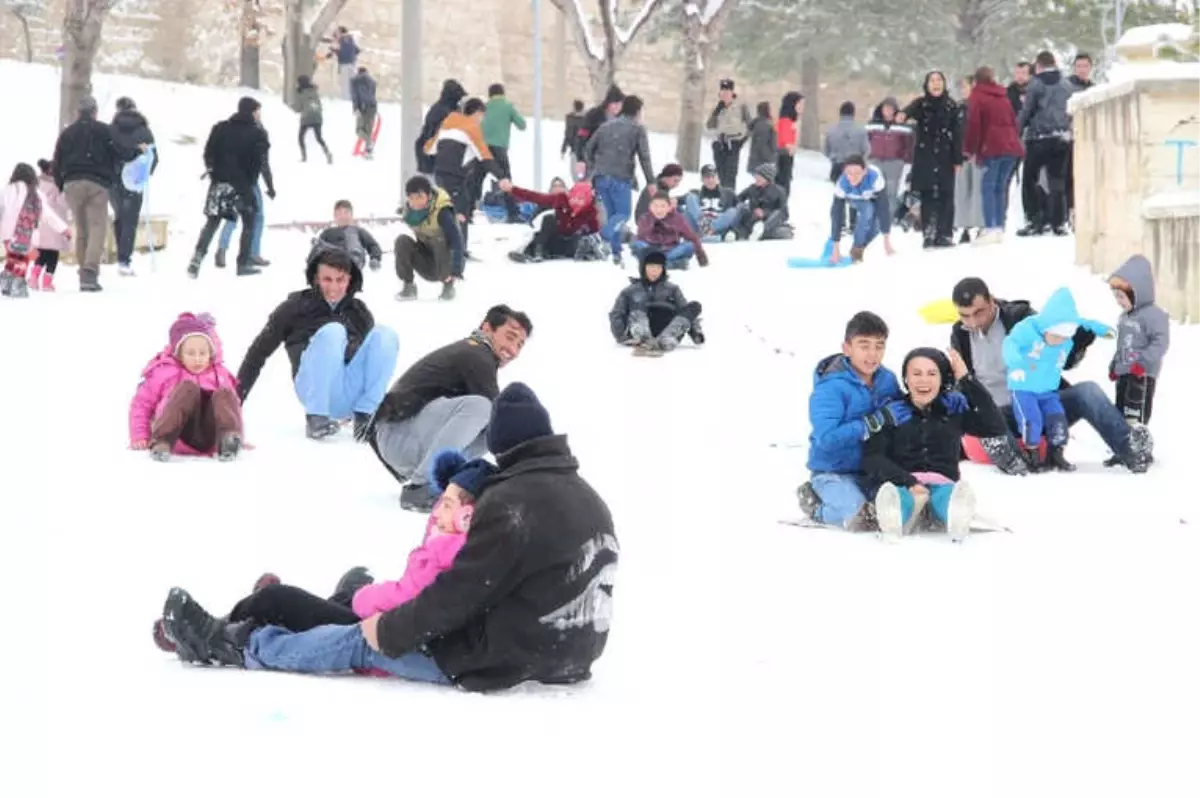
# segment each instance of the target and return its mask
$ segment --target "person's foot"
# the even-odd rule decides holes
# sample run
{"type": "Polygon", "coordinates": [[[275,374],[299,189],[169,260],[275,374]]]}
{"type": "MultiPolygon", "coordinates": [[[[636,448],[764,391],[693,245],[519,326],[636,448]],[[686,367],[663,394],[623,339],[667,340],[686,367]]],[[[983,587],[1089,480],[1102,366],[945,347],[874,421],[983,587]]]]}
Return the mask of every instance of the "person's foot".
{"type": "Polygon", "coordinates": [[[1034,237],[1044,235],[1046,231],[1045,227],[1039,224],[1031,223],[1017,231],[1017,237],[1034,237]]]}
{"type": "Polygon", "coordinates": [[[1075,471],[1076,467],[1066,459],[1063,447],[1057,446],[1052,446],[1047,448],[1047,453],[1045,467],[1048,470],[1057,470],[1067,472],[1075,471]]]}
{"type": "Polygon", "coordinates": [[[860,247],[851,247],[850,252],[850,256],[852,263],[861,263],[864,259],[864,248],[860,247]]]}
{"type": "Polygon", "coordinates": [[[400,502],[402,509],[423,513],[431,512],[436,501],[427,484],[410,482],[402,488],[400,502]]]}
{"type": "Polygon", "coordinates": [[[737,241],[737,234],[734,230],[730,230],[725,232],[723,236],[723,241],[726,243],[733,243],[737,241]]]}
{"type": "Polygon", "coordinates": [[[1056,226],[1051,229],[1052,234],[1057,237],[1063,237],[1069,235],[1069,230],[1065,226],[1059,225],[1061,226],[1056,226]]]}
{"type": "Polygon", "coordinates": [[[336,434],[340,429],[338,422],[326,416],[316,415],[308,415],[306,418],[306,436],[313,440],[320,440],[336,434]]]}
{"type": "Polygon", "coordinates": [[[898,488],[890,482],[882,485],[879,489],[873,504],[877,523],[880,534],[883,539],[892,542],[900,540],[904,534],[904,527],[902,501],[898,488]]]}
{"type": "Polygon", "coordinates": [[[341,603],[349,606],[353,599],[354,594],[363,587],[374,583],[375,579],[365,566],[355,566],[344,573],[337,583],[333,593],[329,599],[335,603],[341,603]]]}
{"type": "Polygon", "coordinates": [[[751,241],[758,241],[762,239],[765,231],[765,224],[761,221],[756,221],[752,227],[748,238],[751,241]]]}
{"type": "Polygon", "coordinates": [[[176,653],[177,649],[176,643],[167,636],[163,619],[161,617],[154,622],[152,634],[155,645],[162,651],[166,653],[172,654],[176,653]]]}
{"type": "Polygon", "coordinates": [[[418,291],[414,281],[404,283],[401,291],[396,294],[395,299],[398,301],[410,301],[418,299],[418,291]]]}
{"type": "Polygon", "coordinates": [[[1145,473],[1153,462],[1153,439],[1147,427],[1141,424],[1130,424],[1130,435],[1124,451],[1121,455],[1121,460],[1132,473],[1145,473]]]}
{"type": "Polygon", "coordinates": [[[242,441],[240,436],[236,433],[229,433],[222,438],[218,445],[217,454],[218,460],[222,462],[228,462],[236,459],[242,447],[242,441]]]}
{"type": "Polygon", "coordinates": [[[946,531],[953,542],[959,543],[966,539],[970,532],[976,509],[976,498],[973,490],[967,482],[959,482],[954,485],[947,506],[946,531]]]}
{"type": "Polygon", "coordinates": [[[187,271],[189,276],[194,280],[198,277],[203,258],[203,254],[195,253],[189,263],[187,271]]]}
{"type": "Polygon", "coordinates": [[[185,591],[179,588],[172,588],[164,605],[162,617],[165,636],[176,643],[176,656],[186,662],[242,667],[244,663],[243,651],[250,634],[256,626],[250,621],[231,624],[212,616],[185,591]]]}
{"type": "Polygon", "coordinates": [[[237,276],[251,276],[261,274],[260,269],[250,264],[238,265],[236,272],[237,276]]]}
{"type": "Polygon", "coordinates": [[[809,520],[817,521],[817,513],[821,505],[821,500],[813,488],[810,482],[805,481],[796,490],[796,494],[801,511],[809,520]]]}
{"type": "Polygon", "coordinates": [[[620,253],[612,253],[611,257],[613,264],[623,269],[625,268],[625,264],[620,253]]]}
{"type": "Polygon", "coordinates": [[[12,298],[28,298],[29,294],[28,284],[26,278],[22,276],[14,276],[8,286],[6,295],[12,298]]]}
{"type": "Polygon", "coordinates": [[[136,276],[136,274],[131,263],[118,263],[118,274],[123,277],[130,276],[136,276]]]}
{"type": "Polygon", "coordinates": [[[456,290],[454,282],[451,281],[443,283],[441,292],[438,298],[441,300],[449,301],[454,299],[456,295],[456,290]]]}
{"type": "Polygon", "coordinates": [[[963,228],[958,244],[968,244],[971,242],[971,238],[969,229],[963,228]]]}
{"type": "Polygon", "coordinates": [[[153,442],[150,448],[150,455],[153,460],[160,462],[169,462],[171,454],[171,445],[163,441],[153,442]]]}
{"type": "Polygon", "coordinates": [[[219,249],[215,252],[214,261],[215,268],[226,268],[226,249],[219,249]]]}
{"type": "Polygon", "coordinates": [[[1023,447],[1020,450],[1020,454],[1026,465],[1027,473],[1038,473],[1045,467],[1042,461],[1038,447],[1023,447]]]}
{"type": "Polygon", "coordinates": [[[933,244],[934,248],[951,248],[955,246],[954,242],[951,238],[942,236],[936,239],[933,244]]]}
{"type": "Polygon", "coordinates": [[[266,267],[270,265],[270,261],[258,255],[250,257],[250,264],[255,266],[262,267],[266,267]]]}
{"type": "Polygon", "coordinates": [[[81,269],[79,272],[79,291],[88,293],[99,292],[103,290],[98,278],[98,272],[90,269],[81,269]]]}
{"type": "Polygon", "coordinates": [[[509,260],[516,263],[527,263],[531,260],[530,256],[523,251],[518,250],[518,251],[509,252],[508,255],[509,260]]]}

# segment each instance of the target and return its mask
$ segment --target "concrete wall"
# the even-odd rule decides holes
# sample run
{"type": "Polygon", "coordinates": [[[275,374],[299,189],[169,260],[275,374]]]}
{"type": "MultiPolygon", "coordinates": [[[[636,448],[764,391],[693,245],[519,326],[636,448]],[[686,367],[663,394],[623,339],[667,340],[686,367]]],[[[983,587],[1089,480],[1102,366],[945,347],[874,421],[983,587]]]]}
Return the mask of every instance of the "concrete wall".
{"type": "Polygon", "coordinates": [[[1157,302],[1176,320],[1189,323],[1200,323],[1200,198],[1192,203],[1180,203],[1172,207],[1162,206],[1146,209],[1142,251],[1150,260],[1154,270],[1157,302]]]}

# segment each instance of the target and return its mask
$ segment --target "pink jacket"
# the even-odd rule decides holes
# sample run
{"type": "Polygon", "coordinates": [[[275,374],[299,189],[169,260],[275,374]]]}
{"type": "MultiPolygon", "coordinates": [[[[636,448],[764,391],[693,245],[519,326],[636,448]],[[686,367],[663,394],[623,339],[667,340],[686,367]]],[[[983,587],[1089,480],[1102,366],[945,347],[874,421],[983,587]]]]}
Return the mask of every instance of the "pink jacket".
{"type": "MultiPolygon", "coordinates": [[[[23,182],[6,184],[0,195],[0,242],[9,241],[13,236],[19,215],[23,206],[29,189],[23,182]]],[[[38,247],[42,236],[49,232],[61,235],[70,229],[63,218],[47,200],[39,185],[39,191],[42,201],[42,209],[38,229],[34,232],[33,247],[38,247]]]]}
{"type": "Polygon", "coordinates": [[[38,229],[35,244],[39,249],[62,251],[70,248],[70,241],[67,237],[71,215],[65,197],[55,184],[52,176],[43,175],[39,180],[38,189],[43,201],[43,219],[38,229]],[[62,220],[62,226],[56,226],[52,219],[62,220]]]}
{"type": "Polygon", "coordinates": [[[451,534],[443,533],[436,529],[432,515],[428,522],[425,536],[421,545],[410,553],[405,571],[400,580],[371,584],[357,590],[352,601],[352,609],[361,618],[366,618],[382,612],[386,612],[411,600],[434,581],[439,574],[449,569],[466,541],[467,535],[459,533],[451,534]]]}
{"type": "MultiPolygon", "coordinates": [[[[197,375],[189,373],[174,355],[170,343],[148,363],[142,372],[142,380],[132,400],[129,413],[129,441],[148,441],[151,436],[151,425],[161,412],[173,389],[184,380],[195,382],[204,390],[213,391],[223,387],[231,388],[236,392],[238,384],[235,376],[224,366],[222,346],[215,330],[209,328],[208,334],[213,343],[214,355],[209,368],[197,375]]],[[[172,449],[176,454],[207,454],[196,451],[179,440],[172,449]]]]}

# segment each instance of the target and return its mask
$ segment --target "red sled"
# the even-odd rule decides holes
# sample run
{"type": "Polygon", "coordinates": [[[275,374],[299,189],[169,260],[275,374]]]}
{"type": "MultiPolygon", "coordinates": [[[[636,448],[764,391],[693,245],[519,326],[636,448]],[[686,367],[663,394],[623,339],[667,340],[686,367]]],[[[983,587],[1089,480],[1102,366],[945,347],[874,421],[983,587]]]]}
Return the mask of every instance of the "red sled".
{"type": "MultiPolygon", "coordinates": [[[[373,149],[378,139],[381,127],[381,115],[377,114],[376,115],[370,141],[373,149]]],[[[356,138],[356,142],[352,153],[355,158],[364,154],[364,140],[361,138],[356,138]]]]}

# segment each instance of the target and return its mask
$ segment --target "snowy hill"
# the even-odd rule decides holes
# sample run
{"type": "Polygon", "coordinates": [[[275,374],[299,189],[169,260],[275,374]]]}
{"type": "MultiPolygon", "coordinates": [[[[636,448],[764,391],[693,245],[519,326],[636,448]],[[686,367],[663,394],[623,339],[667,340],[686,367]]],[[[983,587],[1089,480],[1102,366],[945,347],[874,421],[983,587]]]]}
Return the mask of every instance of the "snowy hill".
{"type": "MultiPolygon", "coordinates": [[[[1176,326],[1155,406],[1156,466],[1143,477],[1101,467],[1107,451],[1092,429],[1077,424],[1069,450],[1080,471],[1018,479],[966,465],[985,514],[1016,531],[974,536],[960,547],[930,536],[887,547],[866,536],[797,529],[776,522],[797,513],[792,491],[804,477],[807,401],[814,361],[839,347],[846,318],[863,308],[882,313],[892,327],[887,364],[895,369],[911,346],[946,346],[950,328],[925,325],[916,311],[969,273],[985,278],[999,296],[1043,302],[1056,286],[1070,285],[1084,315],[1112,321],[1118,312],[1102,280],[1072,265],[1069,238],[922,253],[917,237],[899,235],[894,259],[872,250],[861,268],[790,271],[786,257],[819,252],[828,222],[827,166],[813,159],[792,193],[797,241],[712,246],[712,267],[671,276],[704,306],[708,346],[640,361],[611,344],[605,315],[628,275],[605,263],[513,265],[503,257],[520,228],[476,226],[471,236],[477,255],[454,303],[439,303],[427,284],[419,303],[396,304],[393,266],[366,276],[365,297],[377,319],[400,333],[400,369],[477,325],[486,307],[501,300],[530,313],[536,329],[524,353],[501,377],[531,383],[614,514],[622,548],[611,637],[590,684],[569,688],[528,687],[488,698],[376,678],[321,678],[189,668],[153,648],[148,631],[170,585],[183,585],[212,610],[224,613],[264,569],[319,592],[355,563],[398,576],[425,520],[398,509],[398,487],[367,449],[350,441],[308,442],[282,352],[271,360],[245,408],[250,451],[236,464],[199,461],[159,464],[127,448],[127,408],[140,372],[181,310],[213,312],[233,368],[275,304],[303,283],[304,234],[268,229],[263,253],[275,262],[261,277],[239,279],[205,265],[198,282],[184,277],[202,201],[200,148],[211,124],[233,111],[238,93],[98,75],[97,94],[106,119],[119,95],[133,96],[163,144],[162,167],[152,187],[154,208],[175,214],[170,248],[128,280],[105,268],[103,295],[78,296],[68,267],[58,294],[0,303],[0,417],[8,420],[0,450],[0,575],[7,625],[0,667],[0,796],[327,795],[348,791],[422,795],[1066,796],[1191,795],[1188,735],[1197,710],[1195,475],[1198,330],[1176,326]]],[[[294,113],[264,97],[279,198],[267,207],[268,223],[328,218],[335,198],[350,197],[361,216],[392,213],[399,197],[398,109],[386,105],[378,160],[350,161],[352,122],[345,103],[325,101],[326,134],[337,162],[297,164],[294,113]]],[[[53,148],[58,76],[48,68],[0,61],[0,78],[21,109],[20,123],[0,128],[0,151],[8,162],[48,157],[53,148]]],[[[1112,342],[1100,341],[1071,379],[1106,381],[1112,342]]],[[[517,182],[531,175],[531,134],[513,138],[517,182]]],[[[553,159],[562,127],[548,122],[546,178],[566,169],[553,159]]],[[[672,141],[654,137],[655,164],[670,160],[672,141]]]]}

